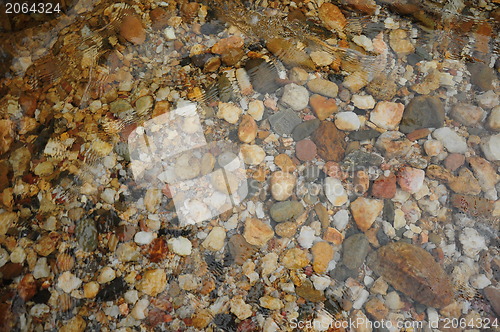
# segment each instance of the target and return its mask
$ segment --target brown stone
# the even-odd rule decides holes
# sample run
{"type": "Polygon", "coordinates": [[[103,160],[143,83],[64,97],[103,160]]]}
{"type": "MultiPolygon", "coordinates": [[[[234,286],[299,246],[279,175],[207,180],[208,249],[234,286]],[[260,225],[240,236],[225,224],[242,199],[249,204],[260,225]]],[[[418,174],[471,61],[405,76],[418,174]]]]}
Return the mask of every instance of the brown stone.
{"type": "Polygon", "coordinates": [[[294,172],[296,168],[296,167],[292,160],[288,155],[284,154],[279,154],[274,158],[274,162],[282,171],[287,172],[294,172]]]}
{"type": "Polygon", "coordinates": [[[245,222],[245,228],[243,236],[248,243],[252,245],[258,246],[262,246],[266,244],[270,239],[274,237],[274,232],[272,228],[268,225],[258,219],[254,218],[247,218],[245,222]]]}
{"type": "Polygon", "coordinates": [[[326,161],[341,161],[344,157],[346,142],[345,144],[344,138],[345,136],[343,132],[339,131],[336,127],[333,122],[327,121],[323,121],[313,134],[312,140],[316,143],[318,155],[326,161]]]}
{"type": "Polygon", "coordinates": [[[364,13],[368,15],[373,15],[377,9],[377,5],[375,1],[373,0],[342,0],[342,4],[352,8],[356,11],[358,11],[364,13]]]}
{"type": "Polygon", "coordinates": [[[309,264],[309,260],[307,257],[307,250],[305,250],[298,248],[294,248],[287,250],[281,258],[281,262],[286,268],[291,269],[300,269],[308,265],[309,264]]]}
{"type": "Polygon", "coordinates": [[[440,265],[434,261],[432,255],[420,247],[404,242],[394,242],[382,247],[370,255],[367,260],[368,266],[396,289],[422,304],[437,308],[441,308],[449,304],[453,301],[453,289],[449,278],[446,273],[440,265]]]}
{"type": "Polygon", "coordinates": [[[169,13],[162,8],[158,7],[154,9],[149,13],[152,24],[152,28],[155,30],[159,30],[164,28],[168,25],[168,21],[171,16],[169,13]]]}
{"type": "Polygon", "coordinates": [[[444,162],[445,167],[449,170],[451,171],[455,171],[456,170],[464,164],[465,160],[465,156],[461,154],[453,153],[447,156],[444,162]]]}
{"type": "Polygon", "coordinates": [[[134,44],[141,44],[145,41],[146,37],[146,33],[142,24],[140,18],[134,15],[125,16],[120,26],[120,35],[128,41],[134,44]]]}
{"type": "Polygon", "coordinates": [[[0,120],[0,155],[1,155],[7,152],[10,148],[10,147],[14,140],[14,124],[11,120],[3,119],[5,120],[0,120]]]}
{"type": "Polygon", "coordinates": [[[384,303],[377,298],[373,298],[365,304],[365,307],[367,314],[377,321],[382,321],[387,315],[389,313],[389,309],[384,305],[384,303]]]}
{"type": "Polygon", "coordinates": [[[359,197],[353,202],[352,202],[350,207],[352,215],[355,221],[358,228],[364,232],[368,230],[372,225],[377,217],[383,209],[383,201],[375,199],[368,199],[363,197],[359,197]]]}
{"type": "Polygon", "coordinates": [[[406,135],[408,140],[413,141],[415,141],[419,139],[427,137],[430,133],[430,130],[427,128],[420,128],[422,129],[417,129],[406,135]]]}
{"type": "Polygon", "coordinates": [[[369,175],[365,172],[366,171],[360,170],[356,172],[355,171],[353,182],[354,187],[354,191],[359,195],[363,194],[368,190],[369,186],[369,175]]]}
{"type": "Polygon", "coordinates": [[[392,172],[388,177],[382,176],[375,180],[372,185],[371,192],[372,196],[379,198],[386,199],[390,199],[394,197],[396,193],[396,177],[392,172]]]}
{"type": "Polygon", "coordinates": [[[316,156],[317,152],[317,148],[313,141],[306,139],[300,141],[296,143],[296,155],[299,160],[304,161],[309,161],[313,160],[316,156]]]}
{"type": "Polygon", "coordinates": [[[17,287],[19,295],[25,302],[29,301],[36,293],[37,292],[37,288],[35,279],[32,274],[26,274],[19,283],[17,287]]]}
{"type": "Polygon", "coordinates": [[[28,94],[22,94],[19,99],[19,103],[26,116],[33,116],[35,111],[37,107],[37,100],[34,95],[28,94]]]}
{"type": "Polygon", "coordinates": [[[305,280],[300,286],[296,288],[296,291],[297,295],[302,297],[308,301],[313,302],[322,302],[326,300],[326,299],[322,291],[316,290],[310,280],[305,280]]]}
{"type": "Polygon", "coordinates": [[[466,195],[454,194],[451,198],[451,204],[459,210],[472,216],[481,216],[489,218],[491,217],[491,214],[494,208],[494,201],[473,195],[466,195]]]}
{"type": "Polygon", "coordinates": [[[335,99],[327,98],[318,94],[313,94],[310,98],[309,102],[314,112],[318,119],[322,121],[326,119],[331,115],[338,110],[338,108],[335,99]]]}
{"type": "Polygon", "coordinates": [[[491,286],[484,289],[484,293],[486,297],[492,306],[497,315],[500,315],[500,289],[491,286]]]}
{"type": "Polygon", "coordinates": [[[251,143],[255,138],[257,134],[257,125],[254,119],[250,115],[244,114],[241,119],[241,122],[238,129],[238,136],[240,141],[244,143],[251,143]]]}
{"type": "Polygon", "coordinates": [[[229,250],[233,258],[235,263],[241,265],[257,251],[256,247],[248,243],[245,239],[242,234],[237,234],[232,236],[229,240],[229,250]]]}
{"type": "Polygon", "coordinates": [[[34,247],[34,250],[41,256],[47,256],[53,252],[56,248],[58,244],[60,237],[60,235],[56,232],[52,232],[42,236],[37,242],[34,247]]]}
{"type": "Polygon", "coordinates": [[[325,231],[323,238],[324,240],[332,243],[336,245],[338,245],[342,243],[343,241],[343,235],[337,229],[330,227],[328,227],[325,231]]]}
{"type": "Polygon", "coordinates": [[[195,2],[185,2],[181,5],[180,9],[181,15],[185,22],[190,23],[198,14],[198,12],[200,4],[195,2]]]}
{"type": "Polygon", "coordinates": [[[220,55],[227,53],[228,49],[240,49],[243,47],[244,43],[242,38],[234,35],[227,38],[222,39],[212,46],[211,51],[215,54],[222,54],[220,55]]]}
{"type": "Polygon", "coordinates": [[[342,31],[345,26],[347,25],[347,21],[345,17],[341,11],[338,7],[331,3],[323,3],[319,9],[319,17],[323,23],[327,28],[339,31],[342,31]]]}
{"type": "Polygon", "coordinates": [[[3,192],[4,189],[8,187],[10,182],[9,179],[9,174],[11,170],[10,165],[8,161],[4,160],[5,161],[0,161],[0,192],[3,192]]]}

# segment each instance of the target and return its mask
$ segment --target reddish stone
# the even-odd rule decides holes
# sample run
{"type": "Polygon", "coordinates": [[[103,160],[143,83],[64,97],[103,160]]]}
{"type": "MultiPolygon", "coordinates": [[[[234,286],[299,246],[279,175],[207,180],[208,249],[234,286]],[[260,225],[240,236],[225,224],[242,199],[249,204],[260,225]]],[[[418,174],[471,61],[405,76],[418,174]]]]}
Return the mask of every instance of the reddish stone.
{"type": "Polygon", "coordinates": [[[11,280],[18,276],[22,273],[23,268],[23,264],[9,262],[4,265],[4,266],[0,267],[0,276],[5,280],[11,280]]]}
{"type": "Polygon", "coordinates": [[[35,111],[37,107],[37,102],[36,98],[32,95],[28,94],[22,94],[19,99],[19,103],[24,112],[25,115],[30,117],[33,116],[35,111]]]}
{"type": "Polygon", "coordinates": [[[121,225],[116,228],[116,235],[120,241],[125,242],[130,241],[134,236],[136,232],[136,230],[134,226],[130,225],[121,225]]]}
{"type": "Polygon", "coordinates": [[[344,158],[345,150],[346,143],[344,139],[345,138],[345,134],[337,129],[334,123],[330,121],[323,121],[313,134],[312,140],[314,141],[317,147],[317,151],[318,155],[326,161],[340,161],[344,158]]]}
{"type": "Polygon", "coordinates": [[[171,15],[168,14],[163,8],[157,7],[150,12],[150,17],[152,24],[152,28],[155,30],[159,30],[166,27],[168,25],[168,21],[171,15]]]}
{"type": "Polygon", "coordinates": [[[306,139],[300,141],[296,143],[296,155],[299,160],[304,161],[308,161],[313,160],[316,156],[317,152],[317,148],[315,144],[310,140],[306,139]]]}
{"type": "Polygon", "coordinates": [[[28,301],[36,294],[37,290],[37,288],[35,280],[32,274],[26,274],[19,283],[17,288],[19,293],[19,295],[24,301],[28,301]]]}
{"type": "Polygon", "coordinates": [[[166,242],[163,238],[155,238],[149,246],[147,251],[148,253],[148,257],[151,262],[157,263],[165,259],[168,252],[168,248],[166,242]]]}
{"type": "Polygon", "coordinates": [[[122,21],[120,28],[120,35],[128,41],[134,44],[141,44],[145,41],[146,37],[146,33],[143,27],[141,20],[137,16],[133,15],[134,16],[125,16],[122,21]]]}
{"type": "Polygon", "coordinates": [[[461,154],[453,153],[447,156],[444,162],[445,168],[451,171],[455,171],[456,170],[464,164],[465,160],[465,156],[461,154]]]}
{"type": "Polygon", "coordinates": [[[382,176],[373,182],[371,192],[372,196],[385,199],[390,199],[394,197],[396,192],[396,176],[391,173],[388,177],[382,176]]]}
{"type": "Polygon", "coordinates": [[[314,112],[318,119],[323,120],[327,119],[332,114],[337,111],[338,107],[336,103],[335,99],[327,98],[317,94],[313,94],[310,98],[309,102],[314,112]]]}
{"type": "Polygon", "coordinates": [[[407,139],[411,141],[415,141],[419,139],[427,137],[429,135],[430,131],[428,128],[421,128],[423,129],[418,129],[411,132],[412,133],[407,134],[407,139]]]}

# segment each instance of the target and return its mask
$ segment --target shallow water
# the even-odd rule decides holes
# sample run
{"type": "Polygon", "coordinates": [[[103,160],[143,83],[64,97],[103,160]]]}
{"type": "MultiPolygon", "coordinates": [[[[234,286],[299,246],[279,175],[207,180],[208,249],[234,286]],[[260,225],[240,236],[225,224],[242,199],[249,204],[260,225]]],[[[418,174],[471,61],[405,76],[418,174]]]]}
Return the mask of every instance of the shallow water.
{"type": "Polygon", "coordinates": [[[282,1],[90,1],[60,1],[61,12],[47,15],[7,15],[2,7],[0,31],[0,295],[0,331],[130,331],[135,330],[180,331],[400,331],[405,324],[419,330],[498,330],[500,310],[499,202],[500,130],[499,40],[500,4],[495,0],[477,2],[416,0],[282,1]]]}

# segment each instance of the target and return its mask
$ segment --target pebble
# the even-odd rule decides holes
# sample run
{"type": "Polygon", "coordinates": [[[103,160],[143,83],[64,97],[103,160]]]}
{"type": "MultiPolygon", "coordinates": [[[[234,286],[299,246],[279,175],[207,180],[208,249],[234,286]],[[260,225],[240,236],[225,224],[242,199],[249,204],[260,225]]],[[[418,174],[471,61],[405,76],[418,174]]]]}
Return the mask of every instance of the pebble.
{"type": "Polygon", "coordinates": [[[85,298],[87,298],[92,299],[96,297],[99,291],[99,285],[97,282],[93,281],[86,283],[83,287],[83,294],[85,298]]]}
{"type": "Polygon", "coordinates": [[[433,156],[437,156],[441,154],[444,150],[444,146],[443,145],[440,141],[431,139],[424,142],[424,150],[427,155],[432,157],[433,156]]]}
{"type": "Polygon", "coordinates": [[[315,119],[308,120],[303,122],[299,124],[294,128],[292,133],[292,137],[295,141],[299,141],[304,139],[310,136],[319,126],[321,122],[319,119],[315,118],[315,119]]]}
{"type": "Polygon", "coordinates": [[[165,28],[168,24],[168,20],[170,15],[164,9],[160,7],[158,7],[150,11],[149,15],[152,22],[152,28],[155,30],[159,30],[165,28]]]}
{"type": "Polygon", "coordinates": [[[17,246],[19,247],[14,248],[11,253],[10,256],[10,261],[13,263],[19,263],[19,264],[24,262],[27,256],[25,250],[21,247],[17,246]]]}
{"type": "Polygon", "coordinates": [[[127,262],[136,261],[139,259],[140,255],[140,249],[135,243],[129,242],[125,242],[127,243],[120,244],[116,250],[115,253],[119,261],[123,262],[127,262]]]}
{"type": "Polygon", "coordinates": [[[481,91],[485,91],[492,90],[493,86],[492,82],[495,76],[495,73],[492,67],[491,69],[487,64],[480,62],[472,62],[467,65],[467,69],[468,69],[471,75],[471,83],[477,87],[481,91]]]}
{"type": "Polygon", "coordinates": [[[84,332],[87,326],[87,324],[85,320],[80,316],[74,316],[74,317],[67,321],[59,330],[59,332],[84,332]]]}
{"type": "Polygon", "coordinates": [[[165,271],[162,269],[152,269],[144,272],[140,281],[136,283],[136,289],[150,296],[155,296],[162,292],[166,287],[167,280],[165,271]]]}
{"type": "Polygon", "coordinates": [[[19,219],[17,213],[13,212],[4,212],[0,213],[0,235],[2,236],[6,234],[11,225],[15,225],[19,219]]]}
{"type": "Polygon", "coordinates": [[[263,148],[257,145],[253,144],[242,144],[240,148],[240,151],[244,160],[245,164],[250,165],[257,165],[261,164],[266,156],[266,154],[263,148]]]}
{"type": "Polygon", "coordinates": [[[497,107],[500,103],[500,99],[498,95],[492,90],[491,90],[484,93],[476,95],[476,100],[479,106],[484,109],[491,109],[497,107]]]}
{"type": "Polygon", "coordinates": [[[295,187],[296,181],[296,176],[292,174],[285,172],[281,171],[277,171],[272,174],[270,181],[271,193],[274,199],[278,201],[283,201],[289,198],[293,193],[295,187]]]}
{"type": "Polygon", "coordinates": [[[349,221],[349,214],[347,210],[339,210],[333,217],[333,226],[340,231],[343,231],[346,227],[349,221]]]}
{"type": "Polygon", "coordinates": [[[393,99],[397,92],[398,87],[394,79],[391,78],[384,75],[378,75],[367,85],[366,90],[368,93],[372,95],[375,99],[385,101],[389,101],[393,99]]]}
{"type": "Polygon", "coordinates": [[[374,98],[370,95],[353,95],[351,99],[351,101],[356,108],[366,110],[375,108],[374,107],[376,102],[375,102],[374,98]]]}
{"type": "Polygon", "coordinates": [[[178,277],[179,284],[179,288],[183,290],[190,291],[196,290],[199,286],[199,281],[197,277],[192,274],[183,274],[178,277]]]}
{"type": "Polygon", "coordinates": [[[297,65],[306,69],[315,70],[315,65],[308,54],[303,50],[296,47],[297,45],[293,42],[291,40],[279,37],[277,37],[268,39],[266,46],[267,49],[276,56],[285,64],[292,67],[297,65]]]}
{"type": "Polygon", "coordinates": [[[355,201],[351,203],[350,207],[352,215],[359,229],[365,232],[371,227],[375,220],[383,209],[384,204],[382,200],[374,199],[370,199],[362,197],[358,197],[355,201]]]}
{"type": "Polygon", "coordinates": [[[303,226],[300,231],[298,238],[297,236],[297,241],[301,247],[308,249],[312,247],[313,245],[314,240],[316,239],[315,235],[316,231],[311,227],[307,226],[303,226]]]}
{"type": "Polygon", "coordinates": [[[387,316],[389,312],[389,308],[386,307],[387,301],[383,302],[377,298],[372,298],[372,299],[365,303],[365,309],[368,316],[377,321],[381,321],[387,316]]]}
{"type": "Polygon", "coordinates": [[[274,158],[274,162],[282,171],[287,172],[294,172],[296,169],[296,167],[292,160],[288,155],[284,154],[279,154],[274,158]]]}
{"type": "Polygon", "coordinates": [[[147,316],[147,306],[148,308],[150,302],[146,299],[139,299],[133,308],[130,313],[133,318],[137,320],[141,320],[146,318],[147,316]]]}
{"type": "Polygon", "coordinates": [[[410,167],[405,167],[401,170],[400,170],[397,176],[397,181],[400,186],[403,190],[412,194],[417,193],[422,187],[424,182],[425,176],[425,171],[418,169],[410,167]]]}
{"type": "Polygon", "coordinates": [[[375,294],[386,295],[389,286],[382,277],[379,277],[372,285],[370,289],[371,292],[375,294]]]}
{"type": "Polygon", "coordinates": [[[385,296],[385,303],[389,309],[397,311],[398,310],[402,309],[404,305],[405,304],[401,301],[398,293],[394,291],[390,292],[385,296]]]}
{"type": "Polygon", "coordinates": [[[296,155],[299,160],[304,161],[309,161],[313,160],[316,156],[317,152],[317,150],[316,146],[313,141],[306,139],[299,141],[296,144],[296,155]]]}
{"type": "Polygon", "coordinates": [[[361,125],[361,123],[357,114],[353,112],[345,111],[347,112],[340,112],[336,114],[335,118],[335,122],[334,122],[337,128],[344,131],[355,131],[359,129],[361,125]]]}
{"type": "Polygon", "coordinates": [[[281,257],[280,261],[282,265],[289,269],[300,269],[308,265],[310,262],[307,256],[307,250],[298,248],[292,248],[287,250],[286,250],[282,257],[281,257]]]}
{"type": "Polygon", "coordinates": [[[228,37],[220,40],[216,43],[213,45],[211,49],[212,53],[221,55],[227,53],[229,49],[240,49],[243,47],[244,43],[243,39],[239,36],[235,35],[228,37]]]}
{"type": "Polygon", "coordinates": [[[310,98],[309,102],[315,114],[320,121],[324,120],[330,117],[334,113],[339,109],[336,103],[335,99],[327,98],[317,94],[313,94],[310,98]]]}
{"type": "Polygon", "coordinates": [[[465,156],[462,154],[452,153],[448,155],[444,161],[445,168],[451,171],[455,171],[456,170],[463,165],[465,161],[465,156]]]}
{"type": "Polygon", "coordinates": [[[268,241],[274,237],[274,232],[272,228],[268,225],[258,219],[254,218],[248,218],[245,222],[245,229],[243,235],[245,239],[249,244],[261,247],[261,246],[265,245],[268,241]]]}
{"type": "Polygon", "coordinates": [[[278,73],[275,66],[267,62],[263,59],[259,58],[254,58],[247,61],[245,65],[245,69],[250,78],[252,85],[254,90],[262,94],[271,93],[275,92],[279,87],[277,81],[279,78],[278,73]]]}
{"type": "Polygon", "coordinates": [[[275,226],[275,233],[281,237],[290,238],[294,236],[297,230],[298,226],[295,222],[281,222],[275,226]]]}
{"type": "Polygon", "coordinates": [[[470,285],[475,288],[478,289],[483,289],[491,285],[491,282],[485,274],[479,274],[472,276],[469,280],[470,285]]]}
{"type": "Polygon", "coordinates": [[[326,28],[338,31],[338,32],[342,31],[345,26],[347,25],[347,21],[345,17],[339,8],[333,4],[329,3],[323,3],[319,9],[319,17],[323,23],[326,28]]]}
{"type": "Polygon", "coordinates": [[[313,268],[315,272],[321,274],[326,272],[330,261],[334,258],[334,249],[329,243],[325,242],[317,242],[312,246],[311,251],[313,258],[313,268]]]}
{"type": "Polygon", "coordinates": [[[307,107],[309,102],[309,93],[305,87],[293,83],[286,85],[283,89],[283,94],[281,98],[281,102],[285,104],[294,110],[297,111],[301,110],[307,107]]]}
{"type": "Polygon", "coordinates": [[[331,202],[333,206],[341,206],[348,201],[348,197],[346,192],[340,180],[336,178],[330,177],[326,177],[324,185],[324,189],[325,195],[330,202],[331,202]]]}
{"type": "Polygon", "coordinates": [[[432,96],[419,96],[412,99],[405,108],[401,122],[400,131],[404,133],[409,133],[417,129],[424,128],[438,128],[444,125],[445,112],[444,107],[439,98],[432,96]]]}
{"type": "Polygon", "coordinates": [[[51,161],[46,161],[41,163],[40,163],[35,167],[34,171],[35,175],[40,176],[47,176],[51,175],[54,171],[54,166],[51,161]]]}
{"type": "Polygon", "coordinates": [[[272,129],[279,135],[290,135],[293,131],[302,121],[295,111],[289,110],[284,110],[271,115],[268,119],[272,129]]]}
{"type": "Polygon", "coordinates": [[[169,250],[173,251],[176,254],[182,256],[187,256],[191,255],[192,249],[192,245],[190,241],[187,238],[183,237],[178,237],[176,238],[172,238],[167,241],[168,246],[169,250]]]}
{"type": "Polygon", "coordinates": [[[308,81],[309,77],[309,75],[307,71],[302,68],[298,67],[293,67],[289,72],[289,79],[294,83],[299,85],[303,85],[308,81]]]}
{"type": "Polygon", "coordinates": [[[238,136],[240,141],[244,143],[250,143],[256,138],[257,134],[257,125],[253,117],[249,115],[245,114],[244,116],[243,114],[238,130],[238,136]]]}
{"type": "Polygon", "coordinates": [[[383,175],[378,178],[374,181],[372,185],[371,192],[372,196],[378,198],[387,199],[391,199],[395,196],[396,192],[396,176],[392,173],[388,176],[383,175]]]}
{"type": "Polygon", "coordinates": [[[265,106],[264,108],[264,103],[260,100],[253,100],[249,102],[249,104],[247,112],[255,121],[258,121],[262,120],[264,112],[265,106]]]}
{"type": "Polygon", "coordinates": [[[316,275],[312,275],[314,276],[311,276],[311,280],[313,283],[315,289],[319,291],[323,291],[329,287],[331,283],[331,279],[328,277],[316,275]]]}
{"type": "Polygon", "coordinates": [[[305,279],[307,280],[303,281],[301,285],[296,288],[296,294],[301,297],[302,297],[306,300],[314,303],[321,302],[325,301],[326,299],[322,291],[320,291],[314,288],[313,283],[309,280],[305,279]]]}
{"type": "Polygon", "coordinates": [[[116,275],[116,272],[110,267],[105,267],[103,268],[102,268],[97,278],[97,282],[100,284],[104,284],[109,282],[115,279],[116,275]]]}
{"type": "Polygon", "coordinates": [[[310,53],[310,56],[312,60],[316,65],[321,67],[324,66],[328,66],[333,62],[334,58],[334,57],[331,53],[324,51],[314,51],[310,53]]]}
{"type": "Polygon", "coordinates": [[[470,165],[479,184],[484,192],[487,192],[495,188],[495,185],[500,181],[500,177],[496,171],[493,165],[486,160],[480,157],[471,157],[467,159],[467,160],[470,165]]]}
{"type": "Polygon", "coordinates": [[[500,315],[500,289],[490,286],[484,289],[484,293],[487,299],[488,299],[497,315],[500,315]]]}
{"type": "Polygon", "coordinates": [[[57,287],[61,289],[66,293],[70,293],[74,290],[79,288],[82,284],[82,280],[75,276],[75,275],[68,271],[66,271],[61,274],[58,278],[57,287]]]}
{"type": "Polygon", "coordinates": [[[277,222],[281,222],[289,220],[293,220],[300,216],[304,211],[304,207],[301,202],[295,201],[285,201],[283,202],[277,202],[272,205],[270,210],[270,214],[273,220],[277,222]]]}
{"type": "Polygon", "coordinates": [[[340,131],[337,128],[333,122],[323,121],[318,128],[313,134],[312,140],[315,142],[318,150],[318,155],[326,161],[340,161],[344,158],[345,148],[344,134],[340,131]]]}
{"type": "Polygon", "coordinates": [[[443,127],[435,130],[432,134],[433,137],[439,140],[450,153],[455,153],[464,154],[467,150],[467,145],[465,139],[457,134],[455,131],[448,127],[443,127]]]}
{"type": "Polygon", "coordinates": [[[368,239],[365,234],[359,233],[350,236],[344,240],[343,244],[343,248],[342,263],[348,268],[352,270],[356,270],[360,268],[364,261],[370,250],[370,245],[368,239]]]}
{"type": "Polygon", "coordinates": [[[202,246],[212,251],[217,251],[221,250],[224,246],[226,235],[224,228],[220,227],[214,227],[202,243],[202,246]]]}
{"type": "Polygon", "coordinates": [[[402,29],[397,29],[391,31],[389,35],[389,43],[391,47],[400,57],[408,55],[414,52],[415,48],[408,38],[407,32],[402,29]]]}
{"type": "Polygon", "coordinates": [[[477,232],[479,231],[469,227],[465,227],[462,231],[459,236],[459,240],[462,245],[462,249],[464,254],[470,258],[477,259],[477,255],[483,250],[487,250],[486,240],[477,232]]]}
{"type": "MultiPolygon", "coordinates": [[[[33,277],[36,279],[45,278],[49,277],[51,271],[49,266],[47,263],[47,258],[43,257],[42,257],[38,259],[36,264],[33,270],[33,277]]],[[[4,265],[3,264],[2,265],[0,261],[0,266],[4,265]]]]}
{"type": "Polygon", "coordinates": [[[247,305],[241,297],[233,297],[230,302],[230,309],[231,313],[232,313],[242,321],[252,316],[253,315],[252,306],[248,304],[247,305]]]}
{"type": "Polygon", "coordinates": [[[483,137],[481,140],[481,148],[486,158],[490,161],[495,161],[500,160],[500,134],[496,134],[498,135],[487,136],[489,137],[483,137]]]}
{"type": "Polygon", "coordinates": [[[393,130],[397,128],[403,116],[404,108],[404,104],[385,101],[382,101],[377,104],[375,108],[370,114],[370,121],[379,127],[388,130],[393,130]]]}
{"type": "Polygon", "coordinates": [[[128,41],[134,44],[141,44],[145,41],[146,37],[146,33],[141,21],[140,18],[134,15],[128,15],[123,17],[120,27],[120,35],[128,41]]]}
{"type": "Polygon", "coordinates": [[[470,104],[462,103],[458,103],[453,106],[450,113],[450,117],[454,119],[464,125],[469,126],[473,126],[479,123],[485,117],[486,113],[481,107],[475,106],[470,104]]]}
{"type": "Polygon", "coordinates": [[[338,245],[342,244],[343,240],[343,235],[337,229],[330,227],[328,227],[325,231],[323,237],[324,240],[334,244],[334,245],[338,245]]]}
{"type": "Polygon", "coordinates": [[[277,254],[273,252],[266,254],[262,259],[262,275],[269,275],[275,272],[278,267],[278,258],[279,258],[277,254]]]}
{"type": "Polygon", "coordinates": [[[333,98],[337,97],[338,91],[338,87],[335,83],[328,80],[323,79],[319,78],[315,78],[307,83],[307,86],[309,90],[313,93],[321,95],[326,97],[333,98]]]}
{"type": "Polygon", "coordinates": [[[261,307],[266,308],[272,310],[278,310],[283,308],[284,306],[283,302],[280,299],[266,295],[260,298],[259,301],[261,307]]]}
{"type": "Polygon", "coordinates": [[[242,113],[242,109],[236,105],[232,103],[227,103],[219,102],[217,116],[219,119],[223,119],[229,123],[234,124],[238,122],[239,118],[242,113]]]}
{"type": "Polygon", "coordinates": [[[376,273],[382,277],[397,290],[405,294],[411,298],[425,305],[436,308],[441,308],[450,304],[453,300],[453,292],[450,280],[446,273],[443,269],[428,252],[420,247],[400,241],[391,243],[380,248],[374,253],[369,255],[367,261],[368,266],[376,273]]]}

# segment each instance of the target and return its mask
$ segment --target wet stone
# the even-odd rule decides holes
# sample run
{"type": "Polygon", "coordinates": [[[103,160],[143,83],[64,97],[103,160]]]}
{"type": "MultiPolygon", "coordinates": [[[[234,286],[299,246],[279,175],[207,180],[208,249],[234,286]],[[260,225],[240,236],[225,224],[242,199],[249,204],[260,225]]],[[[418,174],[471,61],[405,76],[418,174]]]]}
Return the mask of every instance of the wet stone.
{"type": "Polygon", "coordinates": [[[344,157],[345,147],[344,134],[337,129],[334,123],[327,121],[323,121],[318,128],[314,133],[312,139],[316,144],[318,151],[318,155],[326,161],[340,161],[344,157]]]}
{"type": "Polygon", "coordinates": [[[376,166],[380,166],[384,160],[383,157],[375,153],[371,153],[359,150],[355,150],[347,155],[344,160],[344,165],[349,167],[349,169],[356,169],[357,167],[376,166]]]}
{"type": "Polygon", "coordinates": [[[298,287],[296,287],[296,291],[297,295],[302,297],[308,301],[313,302],[322,302],[326,300],[326,299],[322,291],[316,290],[313,285],[311,281],[307,280],[306,280],[298,287]]]}
{"type": "Polygon", "coordinates": [[[304,139],[310,136],[319,126],[321,122],[319,119],[311,119],[313,120],[308,120],[303,122],[299,124],[294,128],[292,133],[292,137],[295,141],[299,141],[304,139]]]}
{"type": "Polygon", "coordinates": [[[241,234],[236,234],[231,237],[228,244],[229,250],[233,259],[234,259],[234,263],[241,265],[242,264],[255,253],[257,249],[253,245],[249,244],[241,234]]]}
{"type": "Polygon", "coordinates": [[[302,140],[296,143],[296,155],[299,160],[304,161],[308,161],[313,160],[316,156],[317,151],[316,146],[311,140],[302,140]]]}
{"type": "Polygon", "coordinates": [[[302,122],[300,118],[297,113],[291,110],[284,110],[270,116],[268,119],[274,132],[280,135],[290,135],[295,128],[302,122]]]}
{"type": "Polygon", "coordinates": [[[457,103],[459,104],[454,105],[451,111],[450,116],[454,119],[463,124],[467,126],[474,126],[485,117],[486,113],[482,108],[469,104],[461,103],[457,103]]]}
{"type": "Polygon", "coordinates": [[[344,265],[348,268],[352,270],[357,270],[363,263],[370,250],[370,245],[366,235],[360,233],[351,236],[344,240],[343,245],[343,250],[342,261],[344,265]]]}
{"type": "Polygon", "coordinates": [[[429,96],[419,96],[412,99],[409,104],[405,108],[400,126],[400,131],[404,133],[409,133],[417,129],[424,128],[437,128],[442,127],[444,123],[445,111],[442,103],[437,97],[429,96]]]}
{"type": "Polygon", "coordinates": [[[471,83],[481,91],[487,91],[492,89],[492,82],[494,78],[495,74],[493,68],[490,68],[487,64],[480,62],[474,62],[467,65],[468,70],[471,74],[471,83]]]}
{"type": "Polygon", "coordinates": [[[270,214],[273,220],[277,222],[281,222],[289,220],[294,220],[304,212],[304,207],[300,202],[296,201],[286,201],[282,202],[278,202],[272,205],[270,210],[270,214]]]}
{"type": "Polygon", "coordinates": [[[349,138],[352,140],[356,141],[360,141],[372,139],[377,137],[380,136],[380,132],[377,131],[373,129],[366,129],[368,130],[363,130],[352,132],[349,134],[349,138]]]}
{"type": "Polygon", "coordinates": [[[102,286],[101,290],[97,293],[96,300],[106,302],[109,301],[114,301],[121,297],[127,288],[127,284],[122,277],[117,277],[110,282],[102,286]]]}
{"type": "Polygon", "coordinates": [[[272,93],[278,89],[277,79],[279,78],[277,71],[274,65],[267,63],[264,59],[258,58],[248,60],[245,65],[245,69],[249,75],[253,88],[258,92],[262,94],[268,93],[272,93]]]}

